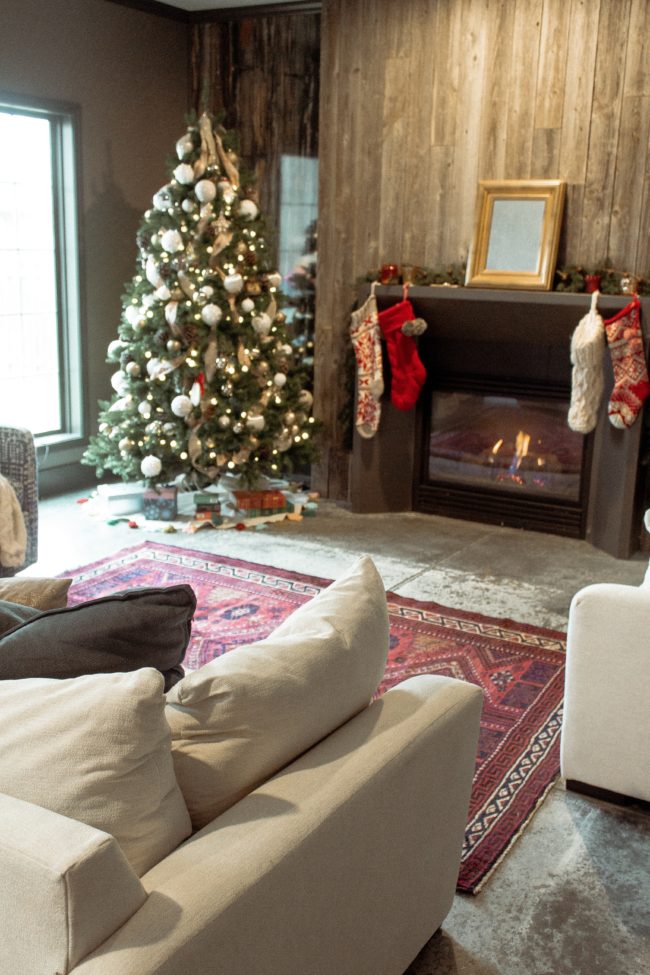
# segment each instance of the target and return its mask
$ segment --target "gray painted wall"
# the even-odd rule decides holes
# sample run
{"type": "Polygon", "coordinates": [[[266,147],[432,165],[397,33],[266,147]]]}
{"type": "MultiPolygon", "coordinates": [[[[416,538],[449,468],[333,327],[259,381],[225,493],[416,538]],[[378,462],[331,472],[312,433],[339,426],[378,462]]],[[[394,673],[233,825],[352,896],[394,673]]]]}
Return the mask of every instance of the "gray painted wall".
{"type": "MultiPolygon", "coordinates": [[[[82,318],[86,388],[87,433],[96,430],[97,399],[109,399],[111,367],[105,363],[106,346],[116,335],[124,284],[134,274],[136,255],[135,234],[143,213],[150,204],[152,195],[167,178],[166,163],[184,129],[188,100],[188,75],[189,31],[185,24],[102,0],[2,0],[2,26],[0,30],[0,90],[76,103],[81,107],[81,158],[82,318]]],[[[79,446],[41,458],[41,485],[43,495],[93,481],[93,469],[77,464],[83,447],[79,446]]]]}

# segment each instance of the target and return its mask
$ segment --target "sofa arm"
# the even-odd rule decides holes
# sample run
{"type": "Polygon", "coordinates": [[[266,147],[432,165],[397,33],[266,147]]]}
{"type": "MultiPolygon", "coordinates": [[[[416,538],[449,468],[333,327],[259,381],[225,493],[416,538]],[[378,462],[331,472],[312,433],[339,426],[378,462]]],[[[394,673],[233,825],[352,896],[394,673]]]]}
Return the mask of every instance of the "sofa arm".
{"type": "Polygon", "coordinates": [[[3,827],[0,839],[0,915],[2,922],[0,941],[0,972],[28,975],[66,975],[78,961],[99,945],[134,913],[146,899],[144,888],[126,860],[116,840],[109,834],[31,803],[0,793],[0,821],[3,827]]]}
{"type": "Polygon", "coordinates": [[[208,971],[217,975],[375,975],[379,972],[400,975],[446,916],[454,897],[475,761],[482,697],[481,689],[461,681],[428,675],[411,679],[392,689],[183,844],[142,878],[150,897],[139,912],[76,969],[74,975],[182,975],[208,971]]]}
{"type": "Polygon", "coordinates": [[[650,587],[637,588],[618,584],[594,584],[583,589],[575,595],[570,607],[567,640],[567,665],[561,749],[561,771],[564,778],[641,799],[650,800],[650,642],[650,587]]]}

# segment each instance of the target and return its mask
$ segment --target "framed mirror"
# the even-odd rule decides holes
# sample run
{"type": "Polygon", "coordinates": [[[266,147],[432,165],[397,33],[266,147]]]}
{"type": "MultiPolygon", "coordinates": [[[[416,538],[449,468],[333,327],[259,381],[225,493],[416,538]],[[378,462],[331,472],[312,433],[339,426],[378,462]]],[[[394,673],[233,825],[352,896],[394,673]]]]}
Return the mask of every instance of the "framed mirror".
{"type": "Polygon", "coordinates": [[[559,180],[485,180],[479,182],[474,235],[467,268],[466,285],[472,287],[549,290],[552,285],[557,256],[566,188],[566,182],[559,180]]]}

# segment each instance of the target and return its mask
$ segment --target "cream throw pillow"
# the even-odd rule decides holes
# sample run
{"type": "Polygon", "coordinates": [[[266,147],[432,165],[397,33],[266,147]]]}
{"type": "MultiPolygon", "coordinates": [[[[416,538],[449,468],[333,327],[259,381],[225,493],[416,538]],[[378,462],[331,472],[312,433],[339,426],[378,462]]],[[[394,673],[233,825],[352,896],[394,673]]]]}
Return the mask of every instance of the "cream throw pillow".
{"type": "Polygon", "coordinates": [[[167,719],[172,731],[172,751],[176,775],[195,829],[199,829],[368,704],[383,675],[390,637],[384,585],[370,557],[361,558],[334,583],[299,608],[265,640],[231,650],[181,679],[167,694],[167,719]]]}
{"type": "Polygon", "coordinates": [[[61,680],[37,678],[0,681],[0,792],[28,801],[107,832],[115,837],[132,867],[139,877],[163,858],[192,832],[188,813],[173,773],[169,731],[164,714],[163,676],[151,667],[128,673],[98,674],[61,680]]]}

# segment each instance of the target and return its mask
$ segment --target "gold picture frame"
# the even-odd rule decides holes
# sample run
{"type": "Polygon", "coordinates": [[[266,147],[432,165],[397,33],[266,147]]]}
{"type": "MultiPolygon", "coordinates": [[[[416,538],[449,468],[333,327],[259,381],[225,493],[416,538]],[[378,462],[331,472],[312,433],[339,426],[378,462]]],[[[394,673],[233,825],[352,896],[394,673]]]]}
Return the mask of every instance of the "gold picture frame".
{"type": "Polygon", "coordinates": [[[566,190],[565,180],[481,180],[479,184],[474,235],[466,273],[466,286],[472,287],[537,290],[549,290],[552,285],[557,256],[566,190]]]}

